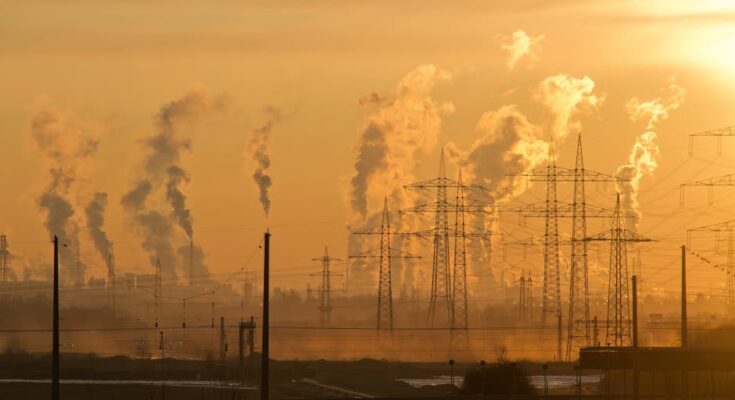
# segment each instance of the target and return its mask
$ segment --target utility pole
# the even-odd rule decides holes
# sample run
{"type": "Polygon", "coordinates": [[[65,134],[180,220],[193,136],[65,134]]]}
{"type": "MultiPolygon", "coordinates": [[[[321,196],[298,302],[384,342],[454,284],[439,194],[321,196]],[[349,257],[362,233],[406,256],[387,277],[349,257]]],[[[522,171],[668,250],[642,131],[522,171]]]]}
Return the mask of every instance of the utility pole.
{"type": "Polygon", "coordinates": [[[159,318],[161,309],[162,295],[162,267],[159,259],[156,263],[154,282],[154,296],[155,328],[159,328],[159,318]]]}
{"type": "Polygon", "coordinates": [[[616,204],[610,230],[584,239],[588,241],[605,241],[610,242],[610,259],[607,314],[606,343],[617,347],[631,345],[631,324],[627,261],[627,243],[647,242],[652,240],[641,236],[632,231],[627,230],[621,206],[619,192],[616,197],[616,204]]]}
{"type": "Polygon", "coordinates": [[[0,236],[0,282],[4,283],[9,281],[9,272],[10,254],[8,248],[7,238],[4,234],[0,236]]]}
{"type": "Polygon", "coordinates": [[[159,335],[160,333],[159,348],[161,357],[162,375],[161,387],[162,391],[162,399],[165,400],[166,396],[166,375],[165,352],[165,347],[164,332],[160,330],[159,335]]]}
{"type": "Polygon", "coordinates": [[[686,348],[688,344],[687,312],[686,296],[687,291],[686,276],[686,246],[681,246],[681,347],[686,348]]]}
{"type": "Polygon", "coordinates": [[[115,259],[113,247],[113,242],[110,242],[108,253],[107,262],[108,274],[108,305],[112,310],[113,315],[117,314],[116,313],[116,282],[115,263],[115,259]]]}
{"type": "Polygon", "coordinates": [[[227,344],[225,326],[224,322],[224,318],[222,315],[220,318],[220,324],[219,347],[219,354],[220,362],[224,364],[226,360],[226,355],[228,348],[227,344]]]}
{"type": "Polygon", "coordinates": [[[190,240],[189,249],[189,286],[193,285],[195,281],[194,274],[194,249],[193,236],[190,240]]]}
{"type": "Polygon", "coordinates": [[[263,310],[262,347],[261,370],[261,379],[260,396],[261,400],[268,400],[269,396],[269,267],[270,245],[270,232],[266,231],[264,235],[264,259],[263,282],[263,310]]]}
{"type": "Polygon", "coordinates": [[[60,337],[59,326],[59,261],[58,256],[59,244],[58,237],[54,235],[53,244],[53,315],[52,360],[52,400],[60,400],[60,365],[59,342],[60,337]]]}

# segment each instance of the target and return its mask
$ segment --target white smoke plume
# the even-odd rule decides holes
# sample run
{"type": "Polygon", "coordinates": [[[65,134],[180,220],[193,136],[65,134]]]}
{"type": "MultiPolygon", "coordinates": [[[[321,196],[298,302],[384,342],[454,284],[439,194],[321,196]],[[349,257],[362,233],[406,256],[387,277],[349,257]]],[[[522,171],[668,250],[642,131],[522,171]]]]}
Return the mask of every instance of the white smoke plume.
{"type": "MultiPolygon", "coordinates": [[[[508,176],[526,173],[546,162],[548,150],[548,142],[543,139],[543,129],[531,123],[516,105],[506,105],[495,111],[483,113],[475,128],[481,136],[474,142],[468,151],[459,150],[455,145],[450,143],[447,147],[452,159],[461,166],[469,181],[487,188],[489,192],[489,204],[488,211],[492,211],[496,205],[519,195],[525,188],[523,178],[508,176]]],[[[471,254],[471,265],[476,276],[486,275],[489,264],[489,249],[484,241],[473,242],[471,254]]],[[[497,232],[497,218],[492,215],[479,214],[474,222],[488,232],[497,232]]]]}
{"type": "Polygon", "coordinates": [[[502,37],[501,49],[507,53],[506,64],[509,70],[513,70],[517,64],[523,57],[527,57],[530,61],[534,61],[538,60],[538,52],[540,51],[541,45],[544,39],[543,35],[532,37],[522,30],[517,30],[510,35],[502,37]]]}
{"type": "Polygon", "coordinates": [[[38,205],[45,214],[45,226],[50,236],[56,235],[66,247],[60,253],[63,279],[76,285],[83,284],[85,268],[83,262],[77,262],[75,255],[79,248],[79,226],[75,218],[75,201],[91,159],[95,155],[98,142],[77,127],[68,114],[57,110],[46,104],[42,104],[32,117],[31,134],[49,172],[48,183],[38,199],[38,205]]]}
{"type": "Polygon", "coordinates": [[[561,141],[570,133],[577,133],[581,128],[579,122],[572,119],[577,113],[588,113],[597,110],[603,103],[605,95],[593,95],[595,84],[593,80],[586,76],[582,78],[576,78],[563,74],[547,77],[539,84],[534,94],[535,99],[547,107],[553,115],[552,129],[551,133],[557,141],[561,141]]]}
{"type": "Polygon", "coordinates": [[[680,107],[684,100],[687,90],[672,82],[667,88],[668,94],[665,98],[659,97],[646,101],[642,101],[637,98],[630,99],[626,104],[626,108],[631,120],[636,121],[643,119],[647,120],[645,131],[637,137],[629,155],[627,163],[618,167],[616,176],[628,180],[618,184],[618,191],[621,195],[622,207],[626,210],[632,211],[634,216],[630,229],[637,229],[641,216],[638,198],[641,180],[645,175],[651,176],[658,167],[659,149],[656,142],[657,134],[654,129],[658,123],[668,118],[670,112],[680,107]]]}
{"type": "MultiPolygon", "coordinates": [[[[170,277],[176,276],[175,266],[178,265],[173,243],[176,233],[174,228],[177,224],[190,241],[193,236],[193,227],[190,210],[186,207],[186,197],[180,186],[189,179],[181,163],[181,157],[184,152],[191,150],[191,131],[185,128],[204,116],[223,111],[226,107],[226,98],[221,96],[213,97],[204,90],[193,90],[178,99],[162,106],[155,119],[156,132],[142,141],[147,152],[143,161],[143,173],[131,190],[122,197],[121,204],[142,235],[142,246],[148,254],[152,266],[160,259],[164,274],[170,277]],[[159,200],[166,200],[171,210],[166,212],[158,208],[159,200]]],[[[207,269],[202,264],[201,269],[207,269]]]]}
{"type": "Polygon", "coordinates": [[[269,194],[269,190],[272,185],[272,180],[268,170],[271,164],[270,149],[270,136],[273,129],[283,118],[283,114],[280,109],[273,106],[266,106],[263,112],[267,115],[266,121],[252,130],[252,136],[247,147],[247,152],[254,162],[252,177],[259,190],[259,200],[262,206],[266,219],[269,214],[271,203],[269,194]]]}
{"type": "Polygon", "coordinates": [[[107,263],[109,263],[109,254],[111,243],[104,229],[105,214],[108,198],[107,194],[103,192],[97,192],[86,206],[85,211],[87,230],[101,258],[107,263]]]}
{"type": "MultiPolygon", "coordinates": [[[[360,100],[362,104],[374,104],[378,109],[366,116],[358,138],[353,175],[350,182],[350,202],[353,215],[349,230],[373,229],[379,224],[384,196],[388,197],[389,206],[394,217],[390,224],[397,227],[401,224],[394,211],[410,204],[410,195],[403,190],[402,186],[415,180],[415,170],[419,153],[427,153],[435,148],[440,130],[443,116],[454,111],[452,103],[440,103],[432,95],[435,84],[452,80],[452,74],[430,63],[418,67],[401,79],[395,89],[387,95],[372,94],[360,100]]],[[[351,234],[348,247],[349,254],[361,253],[362,242],[351,234]]],[[[406,285],[411,285],[411,272],[405,271],[406,285]]],[[[395,281],[400,284],[401,274],[397,272],[395,281]]]]}
{"type": "MultiPolygon", "coordinates": [[[[517,105],[506,105],[497,110],[484,113],[476,125],[476,129],[480,136],[467,151],[460,150],[451,142],[447,147],[452,160],[463,168],[469,182],[483,186],[488,189],[488,211],[492,212],[497,206],[520,195],[526,190],[528,183],[525,177],[513,176],[528,173],[535,168],[546,164],[549,150],[548,138],[552,135],[544,131],[541,125],[530,122],[517,105]]],[[[570,120],[579,112],[598,109],[605,96],[593,94],[594,82],[589,78],[576,79],[565,75],[558,75],[544,79],[535,91],[534,97],[550,110],[552,119],[550,124],[556,144],[563,141],[572,127],[579,130],[579,123],[574,123],[570,120]]],[[[476,276],[487,275],[490,249],[486,247],[487,242],[476,241],[471,252],[471,266],[476,276]]],[[[495,215],[480,214],[473,223],[489,232],[498,232],[498,220],[495,215]]]]}

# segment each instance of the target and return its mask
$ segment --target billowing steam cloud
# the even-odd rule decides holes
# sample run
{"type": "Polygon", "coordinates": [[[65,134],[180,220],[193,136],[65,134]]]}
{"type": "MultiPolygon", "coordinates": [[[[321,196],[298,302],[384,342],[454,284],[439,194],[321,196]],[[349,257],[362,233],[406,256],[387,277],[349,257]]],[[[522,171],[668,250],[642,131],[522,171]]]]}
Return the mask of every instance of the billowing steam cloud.
{"type": "MultiPolygon", "coordinates": [[[[361,104],[374,104],[378,109],[366,117],[357,142],[356,151],[355,171],[350,182],[350,202],[353,213],[350,229],[374,228],[373,219],[379,225],[379,218],[375,217],[382,211],[383,199],[387,195],[392,211],[410,204],[409,194],[402,190],[402,186],[415,180],[415,171],[419,151],[428,152],[435,147],[441,127],[442,116],[455,110],[451,103],[440,103],[432,97],[433,88],[439,82],[452,80],[452,74],[434,65],[429,64],[420,66],[401,79],[394,91],[386,96],[373,94],[360,100],[361,104]]],[[[361,242],[351,234],[348,251],[352,254],[358,254],[361,250],[361,242]]],[[[411,272],[405,271],[406,286],[411,284],[411,272]]],[[[399,270],[394,278],[400,283],[401,275],[399,270]]],[[[392,225],[398,226],[400,220],[393,218],[392,225]]]]}
{"type": "Polygon", "coordinates": [[[105,212],[108,197],[106,193],[97,191],[85,209],[85,212],[88,232],[93,241],[95,247],[99,254],[106,263],[109,262],[110,241],[107,234],[104,230],[105,212]]]}
{"type": "Polygon", "coordinates": [[[271,162],[269,145],[271,132],[277,123],[281,121],[283,117],[282,112],[277,108],[273,106],[265,106],[264,111],[267,115],[266,121],[252,130],[252,136],[247,148],[247,151],[254,162],[252,177],[259,190],[259,200],[263,208],[266,218],[268,217],[271,204],[269,194],[269,190],[272,185],[272,179],[268,172],[271,162]]]}
{"type": "MultiPolygon", "coordinates": [[[[203,116],[225,110],[227,100],[223,97],[213,97],[203,90],[194,90],[176,100],[162,106],[155,120],[157,130],[154,135],[143,140],[147,153],[144,159],[143,174],[131,190],[122,197],[120,202],[142,234],[142,247],[147,251],[151,265],[160,260],[164,273],[169,276],[176,276],[175,267],[177,263],[173,242],[175,238],[174,226],[178,225],[190,241],[193,237],[193,228],[190,211],[186,205],[186,197],[180,186],[189,179],[181,163],[182,152],[191,150],[191,136],[183,127],[203,116]],[[167,202],[170,208],[169,214],[155,207],[159,195],[167,202]]],[[[201,277],[207,273],[206,267],[202,264],[194,266],[201,277]]],[[[188,243],[184,246],[188,249],[188,243]]]]}
{"type": "MultiPolygon", "coordinates": [[[[549,143],[546,138],[552,136],[543,130],[541,126],[533,124],[516,105],[506,105],[495,111],[483,113],[475,128],[480,135],[467,152],[450,143],[447,147],[453,161],[462,167],[469,181],[487,187],[489,196],[489,211],[496,205],[520,195],[526,188],[525,179],[518,177],[514,178],[509,176],[527,173],[547,162],[549,143]]],[[[552,114],[552,127],[557,143],[564,140],[572,125],[578,129],[579,123],[573,124],[569,121],[578,112],[589,109],[597,109],[605,95],[593,95],[594,82],[590,78],[576,79],[562,74],[544,79],[535,92],[535,98],[548,107],[552,114]]],[[[471,255],[472,268],[476,276],[486,275],[489,262],[489,250],[483,242],[475,242],[471,255]]],[[[497,232],[497,219],[490,215],[479,214],[474,223],[490,232],[497,232]]]]}
{"type": "Polygon", "coordinates": [[[637,229],[641,216],[638,199],[641,178],[646,175],[652,175],[658,167],[659,148],[656,142],[657,135],[654,129],[658,123],[668,118],[670,112],[680,107],[685,99],[686,90],[672,82],[668,87],[669,95],[664,100],[660,97],[646,101],[642,101],[637,98],[630,99],[626,105],[630,117],[633,121],[647,119],[646,129],[636,140],[629,155],[627,163],[618,167],[617,176],[629,181],[618,184],[618,190],[621,194],[622,205],[624,209],[632,211],[634,215],[633,225],[630,229],[637,229]]]}
{"type": "Polygon", "coordinates": [[[173,210],[173,214],[180,227],[185,231],[189,239],[193,239],[193,229],[189,211],[186,206],[186,198],[179,188],[180,183],[184,181],[188,182],[189,180],[185,172],[180,166],[173,165],[167,169],[168,177],[166,197],[173,210]]]}
{"type": "Polygon", "coordinates": [[[605,96],[592,94],[595,84],[593,80],[586,76],[580,79],[561,74],[546,78],[538,87],[535,92],[535,99],[545,105],[553,113],[552,134],[556,140],[562,140],[570,133],[580,130],[580,124],[572,119],[575,114],[579,113],[595,111],[601,106],[605,96]]]}
{"type": "Polygon", "coordinates": [[[508,69],[513,70],[519,61],[525,56],[526,56],[532,61],[539,59],[537,54],[541,46],[540,45],[544,39],[543,35],[532,37],[522,30],[517,30],[511,34],[513,35],[503,37],[501,47],[507,54],[506,63],[508,69]]]}
{"type": "Polygon", "coordinates": [[[50,235],[57,235],[61,243],[67,244],[67,249],[60,252],[63,278],[67,281],[79,286],[84,280],[85,265],[76,260],[74,255],[79,247],[79,232],[78,223],[74,220],[75,212],[74,200],[79,189],[79,182],[97,148],[97,141],[86,135],[71,123],[65,114],[44,104],[32,117],[31,135],[39,150],[49,171],[49,181],[38,199],[38,205],[46,215],[45,226],[50,235]]]}

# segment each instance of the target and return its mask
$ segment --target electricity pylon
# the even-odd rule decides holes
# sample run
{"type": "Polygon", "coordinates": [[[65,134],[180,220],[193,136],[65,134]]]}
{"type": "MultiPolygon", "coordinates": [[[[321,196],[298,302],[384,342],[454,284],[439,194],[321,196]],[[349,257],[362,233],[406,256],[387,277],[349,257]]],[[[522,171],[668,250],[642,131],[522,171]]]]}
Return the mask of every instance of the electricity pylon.
{"type": "Polygon", "coordinates": [[[704,179],[680,184],[680,204],[684,205],[684,195],[686,187],[708,187],[708,204],[713,205],[713,191],[714,187],[735,186],[735,174],[728,174],[722,176],[704,179]]]}
{"type": "Polygon", "coordinates": [[[631,327],[629,281],[627,266],[627,243],[646,242],[651,240],[627,229],[620,203],[620,193],[616,197],[616,205],[610,229],[593,236],[585,238],[586,241],[605,241],[610,242],[610,259],[607,312],[606,344],[618,347],[631,345],[631,327]]]}
{"type": "MultiPolygon", "coordinates": [[[[434,215],[434,225],[432,231],[432,242],[433,247],[431,287],[428,316],[427,320],[429,326],[440,326],[453,327],[453,316],[454,305],[452,296],[453,292],[452,274],[451,267],[449,214],[453,211],[463,219],[466,213],[487,213],[485,205],[467,201],[464,191],[475,189],[486,191],[482,186],[473,184],[466,184],[452,180],[446,177],[444,154],[442,149],[440,161],[438,178],[418,182],[404,186],[405,188],[415,190],[436,190],[436,201],[400,211],[404,213],[430,213],[434,215]],[[448,202],[448,192],[450,188],[461,189],[462,203],[460,210],[460,204],[448,202]]],[[[458,239],[462,241],[471,236],[487,237],[490,233],[465,233],[458,239]]],[[[461,267],[466,277],[466,261],[461,267]]],[[[455,242],[458,238],[456,230],[455,233],[455,242]]],[[[466,312],[466,307],[460,312],[466,312]]]]}
{"type": "Polygon", "coordinates": [[[322,261],[322,271],[317,274],[312,274],[312,276],[321,276],[320,295],[319,304],[318,308],[320,312],[320,326],[327,326],[331,324],[333,306],[332,305],[331,292],[333,291],[331,281],[332,276],[341,276],[341,274],[336,274],[331,271],[331,261],[341,261],[340,259],[334,258],[329,256],[327,247],[325,246],[324,254],[322,257],[311,259],[314,261],[322,261]]]}
{"type": "Polygon", "coordinates": [[[721,128],[698,133],[690,134],[689,137],[689,153],[690,157],[694,155],[694,137],[717,137],[717,154],[718,156],[722,154],[722,138],[735,136],[735,126],[731,126],[729,127],[721,128]]]}
{"type": "Polygon", "coordinates": [[[522,270],[520,279],[519,280],[519,321],[524,324],[526,324],[532,321],[532,311],[533,303],[532,299],[533,281],[529,270],[522,270]]]}
{"type": "Polygon", "coordinates": [[[687,230],[687,248],[691,250],[691,237],[692,233],[715,233],[715,251],[720,252],[720,235],[723,231],[727,233],[726,242],[726,262],[724,268],[726,283],[726,296],[728,317],[732,318],[735,317],[735,225],[735,220],[699,227],[687,230]]]}
{"type": "MultiPolygon", "coordinates": [[[[553,139],[550,146],[547,166],[535,169],[529,173],[521,175],[532,181],[545,181],[547,186],[547,197],[544,209],[534,205],[523,210],[510,210],[523,212],[524,216],[540,216],[545,218],[544,255],[544,273],[542,322],[547,315],[561,315],[561,291],[556,289],[559,285],[559,251],[558,218],[571,217],[572,221],[569,306],[567,341],[565,359],[570,360],[573,348],[591,344],[591,334],[589,312],[588,267],[588,250],[585,240],[587,218],[602,217],[610,217],[610,211],[599,207],[594,207],[586,203],[585,182],[593,182],[599,184],[618,183],[626,181],[614,176],[585,169],[583,155],[582,138],[580,133],[578,137],[575,167],[571,169],[557,166],[555,162],[553,139]],[[556,186],[557,182],[573,182],[574,199],[571,204],[560,204],[556,198],[556,186]]],[[[557,334],[557,358],[561,361],[561,330],[557,334]]]]}
{"type": "Polygon", "coordinates": [[[380,231],[356,232],[352,234],[365,235],[380,235],[380,246],[376,255],[374,250],[369,250],[361,254],[348,256],[351,258],[379,258],[379,264],[378,293],[377,314],[377,320],[376,327],[378,331],[388,331],[392,332],[394,324],[392,298],[392,281],[391,260],[395,258],[408,259],[419,258],[421,257],[402,253],[398,250],[393,250],[391,246],[391,234],[401,233],[391,231],[387,196],[384,200],[384,205],[382,215],[380,231]]]}

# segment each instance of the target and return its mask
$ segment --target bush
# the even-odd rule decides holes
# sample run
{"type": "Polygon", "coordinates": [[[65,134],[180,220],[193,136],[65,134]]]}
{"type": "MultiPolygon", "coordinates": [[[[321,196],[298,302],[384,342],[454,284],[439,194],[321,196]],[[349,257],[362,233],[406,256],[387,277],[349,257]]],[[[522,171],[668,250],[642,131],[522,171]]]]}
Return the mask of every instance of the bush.
{"type": "Polygon", "coordinates": [[[531,385],[527,377],[527,373],[521,368],[514,363],[503,363],[489,364],[487,366],[474,368],[466,373],[461,391],[462,394],[478,395],[476,394],[495,395],[522,394],[535,394],[535,390],[531,385]]]}

